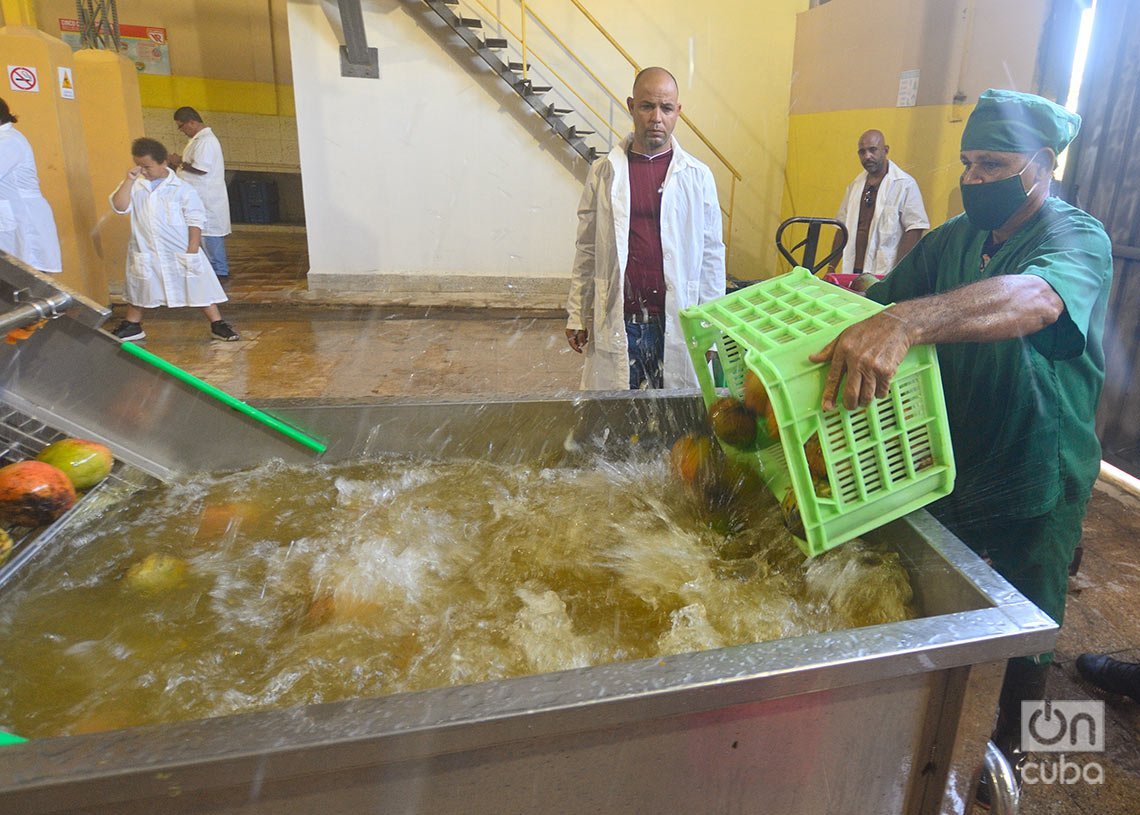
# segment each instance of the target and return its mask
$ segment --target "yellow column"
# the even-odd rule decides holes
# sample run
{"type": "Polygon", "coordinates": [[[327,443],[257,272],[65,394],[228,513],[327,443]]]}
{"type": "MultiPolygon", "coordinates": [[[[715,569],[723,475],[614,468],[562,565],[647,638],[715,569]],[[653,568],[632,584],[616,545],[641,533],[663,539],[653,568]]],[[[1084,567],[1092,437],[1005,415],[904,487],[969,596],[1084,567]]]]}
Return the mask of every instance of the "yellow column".
{"type": "Polygon", "coordinates": [[[0,0],[0,9],[3,13],[3,18],[6,26],[26,26],[34,28],[37,26],[34,5],[34,0],[0,0]]]}
{"type": "Polygon", "coordinates": [[[108,303],[107,285],[98,267],[91,238],[94,221],[94,210],[78,96],[85,91],[75,85],[72,52],[67,44],[32,27],[35,17],[31,0],[0,0],[8,24],[0,29],[0,54],[4,55],[2,68],[6,73],[9,65],[27,68],[25,76],[35,75],[36,83],[24,90],[13,90],[9,81],[0,85],[0,93],[19,120],[16,126],[30,142],[34,152],[42,191],[52,208],[61,243],[63,271],[58,277],[62,283],[100,303],[108,303]]]}
{"type": "Polygon", "coordinates": [[[130,217],[113,213],[107,198],[122,179],[127,168],[131,166],[130,145],[133,140],[145,135],[137,69],[127,57],[111,51],[83,49],[74,54],[77,87],[83,91],[77,96],[82,117],[95,219],[92,237],[101,275],[112,293],[121,293],[130,231],[130,217]]]}

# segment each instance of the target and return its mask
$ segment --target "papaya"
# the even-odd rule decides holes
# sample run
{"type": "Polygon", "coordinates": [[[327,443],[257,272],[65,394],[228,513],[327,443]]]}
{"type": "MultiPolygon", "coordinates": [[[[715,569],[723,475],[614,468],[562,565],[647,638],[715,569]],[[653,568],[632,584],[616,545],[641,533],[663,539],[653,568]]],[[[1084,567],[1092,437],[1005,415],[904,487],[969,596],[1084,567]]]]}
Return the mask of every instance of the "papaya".
{"type": "Polygon", "coordinates": [[[40,526],[53,521],[73,506],[77,497],[75,489],[67,475],[57,467],[41,461],[29,460],[10,464],[0,469],[0,517],[13,524],[30,527],[40,526]]]}
{"type": "Polygon", "coordinates": [[[709,419],[715,434],[724,442],[737,448],[745,448],[752,444],[756,435],[756,418],[754,413],[748,409],[742,401],[729,396],[717,399],[709,408],[709,419]]]}
{"type": "Polygon", "coordinates": [[[78,438],[66,438],[48,445],[36,456],[37,460],[53,465],[64,472],[77,490],[89,489],[99,483],[110,473],[114,463],[114,459],[110,449],[100,443],[78,438]]]}

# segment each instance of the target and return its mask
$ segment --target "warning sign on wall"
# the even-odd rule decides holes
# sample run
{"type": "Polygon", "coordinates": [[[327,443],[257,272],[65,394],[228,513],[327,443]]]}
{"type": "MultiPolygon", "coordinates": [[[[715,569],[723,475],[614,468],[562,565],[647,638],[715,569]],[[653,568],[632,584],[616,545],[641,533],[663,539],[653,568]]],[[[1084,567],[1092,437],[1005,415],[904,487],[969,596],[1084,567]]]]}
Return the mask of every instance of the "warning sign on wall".
{"type": "Polygon", "coordinates": [[[59,79],[60,97],[66,99],[75,99],[74,81],[71,68],[67,67],[59,67],[58,70],[59,79]]]}
{"type": "Polygon", "coordinates": [[[18,66],[8,65],[8,75],[11,90],[21,92],[39,92],[39,87],[37,69],[31,66],[18,66]]]}
{"type": "MultiPolygon", "coordinates": [[[[139,73],[161,75],[171,75],[169,51],[166,29],[158,27],[120,24],[119,29],[120,35],[121,53],[133,62],[139,73]]],[[[63,41],[69,44],[74,51],[81,48],[80,24],[76,19],[59,18],[60,36],[63,41]]]]}

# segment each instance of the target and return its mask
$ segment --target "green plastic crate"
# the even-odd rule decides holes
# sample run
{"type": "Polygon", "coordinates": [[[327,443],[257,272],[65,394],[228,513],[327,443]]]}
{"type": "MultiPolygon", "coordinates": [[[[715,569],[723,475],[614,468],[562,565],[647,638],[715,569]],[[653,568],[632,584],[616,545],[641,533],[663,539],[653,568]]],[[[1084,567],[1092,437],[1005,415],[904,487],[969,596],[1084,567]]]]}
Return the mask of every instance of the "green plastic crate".
{"type": "Polygon", "coordinates": [[[755,447],[747,451],[721,443],[727,455],[754,468],[779,500],[793,489],[807,539],[797,539],[806,556],[816,555],[951,493],[956,472],[935,349],[928,345],[912,347],[901,364],[886,396],[852,412],[841,405],[826,414],[819,408],[829,364],[809,363],[808,356],[820,350],[846,327],[879,312],[884,306],[816,278],[806,269],[798,268],[680,313],[681,324],[707,407],[720,396],[705,361],[706,351],[716,346],[729,394],[742,399],[745,370],[749,368],[761,379],[771,399],[781,438],[771,439],[760,416],[755,447]],[[816,433],[826,462],[827,477],[813,482],[803,446],[816,433]]]}

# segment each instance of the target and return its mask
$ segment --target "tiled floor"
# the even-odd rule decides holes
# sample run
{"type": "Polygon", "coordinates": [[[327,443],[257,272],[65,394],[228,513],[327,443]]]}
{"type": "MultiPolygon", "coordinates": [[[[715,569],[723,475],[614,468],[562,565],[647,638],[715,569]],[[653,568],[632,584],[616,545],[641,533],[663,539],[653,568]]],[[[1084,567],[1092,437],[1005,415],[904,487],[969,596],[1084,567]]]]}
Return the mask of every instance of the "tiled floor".
{"type": "MultiPolygon", "coordinates": [[[[223,313],[244,336],[240,343],[210,342],[205,318],[189,310],[155,314],[147,318],[148,349],[241,398],[403,395],[459,396],[486,393],[537,394],[571,390],[577,386],[581,358],[568,350],[563,335],[564,316],[556,312],[517,312],[347,305],[353,297],[332,298],[308,292],[303,281],[307,266],[303,233],[242,233],[230,239],[233,275],[223,313]]],[[[1079,575],[1072,581],[1066,619],[1049,679],[1048,697],[1055,700],[1106,698],[1076,677],[1074,659],[1082,651],[1108,651],[1125,658],[1140,658],[1140,498],[1101,482],[1090,505],[1085,532],[1085,556],[1079,575]]],[[[1107,729],[1104,755],[1081,754],[1082,764],[1094,760],[1103,765],[1103,784],[1041,784],[1025,788],[1021,811],[1027,815],[1136,815],[1140,810],[1140,704],[1113,696],[1106,699],[1107,729]]]]}

